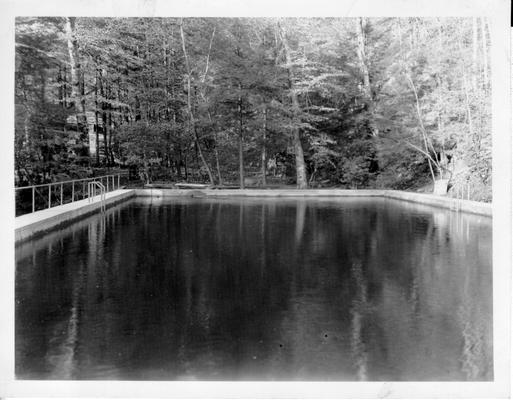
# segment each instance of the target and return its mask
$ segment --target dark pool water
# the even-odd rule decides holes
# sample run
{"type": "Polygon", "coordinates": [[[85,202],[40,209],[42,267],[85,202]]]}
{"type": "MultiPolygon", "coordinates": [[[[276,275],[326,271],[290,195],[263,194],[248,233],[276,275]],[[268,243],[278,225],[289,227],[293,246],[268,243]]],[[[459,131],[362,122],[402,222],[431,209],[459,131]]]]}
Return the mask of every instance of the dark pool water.
{"type": "Polygon", "coordinates": [[[96,215],[16,248],[15,372],[18,379],[222,380],[397,380],[493,380],[492,337],[492,219],[390,200],[353,198],[340,200],[258,199],[186,199],[163,201],[135,200],[108,210],[105,216],[96,215]]]}

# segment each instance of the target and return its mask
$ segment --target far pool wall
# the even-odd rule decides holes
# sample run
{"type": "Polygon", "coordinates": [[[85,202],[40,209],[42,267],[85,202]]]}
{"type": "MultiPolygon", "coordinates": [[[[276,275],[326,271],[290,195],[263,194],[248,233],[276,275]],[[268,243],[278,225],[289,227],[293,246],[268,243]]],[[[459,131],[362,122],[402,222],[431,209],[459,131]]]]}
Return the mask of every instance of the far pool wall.
{"type": "Polygon", "coordinates": [[[304,190],[294,189],[158,189],[153,188],[149,189],[135,189],[136,195],[141,196],[166,197],[186,196],[193,197],[289,197],[347,197],[351,196],[356,197],[371,197],[384,196],[385,190],[355,190],[333,189],[308,189],[304,190]]]}
{"type": "MultiPolygon", "coordinates": [[[[303,197],[307,198],[318,197],[380,197],[396,199],[420,204],[492,217],[492,204],[461,200],[432,195],[389,190],[369,190],[313,189],[306,190],[288,189],[242,189],[226,190],[204,189],[151,189],[124,189],[106,193],[106,207],[110,206],[134,197],[265,197],[269,198],[284,197],[303,197]]],[[[20,216],[15,219],[15,243],[21,242],[35,235],[39,235],[51,230],[62,227],[76,220],[92,213],[99,212],[100,206],[99,195],[90,202],[86,199],[20,216]]]]}
{"type": "Polygon", "coordinates": [[[428,194],[389,190],[356,190],[334,189],[310,189],[306,190],[288,189],[239,189],[227,190],[205,189],[150,189],[135,189],[136,196],[169,197],[186,196],[195,197],[383,197],[449,209],[455,211],[459,211],[492,217],[492,205],[489,203],[483,203],[474,201],[457,199],[428,194]]]}

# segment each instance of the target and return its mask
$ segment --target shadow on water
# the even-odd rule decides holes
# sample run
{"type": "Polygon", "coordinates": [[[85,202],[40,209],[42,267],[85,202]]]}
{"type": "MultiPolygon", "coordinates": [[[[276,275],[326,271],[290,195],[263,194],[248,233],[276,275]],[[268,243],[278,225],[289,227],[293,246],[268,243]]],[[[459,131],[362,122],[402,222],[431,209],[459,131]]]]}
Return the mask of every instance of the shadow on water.
{"type": "Polygon", "coordinates": [[[136,200],[111,209],[102,217],[97,215],[16,248],[16,376],[20,379],[245,380],[493,380],[492,337],[492,306],[491,221],[487,218],[381,199],[303,200],[293,199],[178,199],[174,200],[136,200]]]}

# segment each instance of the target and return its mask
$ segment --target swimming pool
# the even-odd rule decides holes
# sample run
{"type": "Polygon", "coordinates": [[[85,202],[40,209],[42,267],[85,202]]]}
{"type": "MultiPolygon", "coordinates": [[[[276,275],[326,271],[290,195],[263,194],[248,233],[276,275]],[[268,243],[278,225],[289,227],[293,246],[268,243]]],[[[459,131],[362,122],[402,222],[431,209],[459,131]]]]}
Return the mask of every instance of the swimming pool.
{"type": "Polygon", "coordinates": [[[492,218],[381,198],[265,198],[135,198],[107,210],[106,214],[95,214],[64,228],[16,246],[15,370],[17,379],[224,380],[315,380],[364,381],[493,380],[492,331],[492,218]]]}

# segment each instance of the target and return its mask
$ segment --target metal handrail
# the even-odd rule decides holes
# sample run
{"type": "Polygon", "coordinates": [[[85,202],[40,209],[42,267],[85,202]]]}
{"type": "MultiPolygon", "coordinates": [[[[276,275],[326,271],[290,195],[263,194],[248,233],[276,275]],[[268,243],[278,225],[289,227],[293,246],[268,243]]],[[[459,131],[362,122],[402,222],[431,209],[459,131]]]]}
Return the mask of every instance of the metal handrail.
{"type": "Polygon", "coordinates": [[[125,175],[127,174],[122,174],[118,173],[118,174],[105,175],[96,177],[86,178],[71,180],[55,182],[52,182],[44,184],[33,185],[25,186],[21,186],[15,187],[15,190],[27,189],[30,188],[41,187],[65,184],[69,183],[86,181],[90,180],[91,181],[111,177],[118,177],[118,179],[121,175],[125,175]]]}
{"type": "Polygon", "coordinates": [[[106,208],[105,203],[106,199],[105,190],[106,190],[105,186],[101,183],[97,181],[93,181],[88,183],[88,202],[91,202],[96,195],[96,187],[100,187],[100,208],[101,212],[105,212],[106,208]],[[93,187],[95,188],[94,190],[94,194],[92,197],[92,191],[93,187]]]}
{"type": "Polygon", "coordinates": [[[127,174],[116,174],[106,175],[95,177],[78,179],[34,185],[19,187],[14,187],[15,191],[19,191],[27,189],[31,189],[32,193],[32,213],[36,211],[35,206],[36,188],[44,188],[48,187],[48,208],[52,208],[52,187],[59,186],[60,184],[60,200],[59,205],[64,204],[64,185],[71,184],[72,188],[71,198],[71,202],[75,202],[75,183],[82,183],[82,193],[85,193],[85,184],[87,181],[92,182],[98,182],[102,185],[104,192],[109,191],[109,187],[115,190],[120,188],[120,179],[121,175],[125,175],[127,174]],[[104,179],[106,183],[106,188],[103,184],[104,179]]]}

